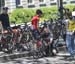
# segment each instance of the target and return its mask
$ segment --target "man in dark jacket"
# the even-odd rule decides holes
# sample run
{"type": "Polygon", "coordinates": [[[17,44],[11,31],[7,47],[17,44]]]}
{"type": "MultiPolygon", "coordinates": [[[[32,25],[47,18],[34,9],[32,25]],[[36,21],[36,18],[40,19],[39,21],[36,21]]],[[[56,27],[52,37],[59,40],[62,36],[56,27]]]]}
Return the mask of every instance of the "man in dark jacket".
{"type": "Polygon", "coordinates": [[[4,7],[3,10],[2,14],[0,14],[0,21],[2,24],[3,29],[6,30],[9,26],[10,28],[10,25],[8,13],[8,7],[4,7]]]}

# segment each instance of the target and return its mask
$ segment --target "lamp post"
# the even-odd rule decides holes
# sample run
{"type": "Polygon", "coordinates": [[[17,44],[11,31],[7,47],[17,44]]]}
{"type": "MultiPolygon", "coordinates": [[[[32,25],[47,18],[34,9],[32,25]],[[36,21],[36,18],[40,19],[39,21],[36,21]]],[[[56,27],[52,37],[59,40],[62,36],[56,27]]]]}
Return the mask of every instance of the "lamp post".
{"type": "Polygon", "coordinates": [[[58,10],[60,14],[60,18],[63,19],[63,0],[57,0],[58,10]]]}

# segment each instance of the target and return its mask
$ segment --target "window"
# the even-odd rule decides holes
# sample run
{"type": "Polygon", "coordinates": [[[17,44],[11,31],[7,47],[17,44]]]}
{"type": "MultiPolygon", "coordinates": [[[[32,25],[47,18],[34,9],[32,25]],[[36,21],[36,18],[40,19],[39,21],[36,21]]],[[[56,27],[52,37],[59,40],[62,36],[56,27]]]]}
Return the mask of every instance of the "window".
{"type": "Polygon", "coordinates": [[[44,2],[44,0],[39,0],[39,2],[44,2]]]}
{"type": "Polygon", "coordinates": [[[20,5],[20,0],[16,0],[16,6],[20,5]]]}
{"type": "Polygon", "coordinates": [[[39,6],[41,6],[39,7],[46,6],[45,1],[46,0],[39,0],[39,6]]]}
{"type": "Polygon", "coordinates": [[[63,4],[68,4],[65,2],[63,2],[63,4]]]}
{"type": "Polygon", "coordinates": [[[3,7],[4,7],[5,3],[5,1],[4,0],[0,0],[0,8],[3,7]]]}
{"type": "Polygon", "coordinates": [[[71,1],[70,3],[75,3],[75,1],[71,1]]]}
{"type": "Polygon", "coordinates": [[[40,7],[45,6],[47,5],[45,4],[40,4],[40,7]]]}
{"type": "Polygon", "coordinates": [[[32,0],[28,0],[28,3],[32,3],[33,1],[32,0]]]}
{"type": "Polygon", "coordinates": [[[36,6],[34,5],[28,5],[28,8],[34,8],[36,6]]]}
{"type": "Polygon", "coordinates": [[[53,1],[55,0],[51,0],[49,1],[53,1]]]}
{"type": "Polygon", "coordinates": [[[5,5],[5,0],[0,0],[0,13],[2,11],[2,7],[6,6],[5,5]]]}
{"type": "Polygon", "coordinates": [[[51,3],[51,5],[56,5],[56,3],[51,3]]]}

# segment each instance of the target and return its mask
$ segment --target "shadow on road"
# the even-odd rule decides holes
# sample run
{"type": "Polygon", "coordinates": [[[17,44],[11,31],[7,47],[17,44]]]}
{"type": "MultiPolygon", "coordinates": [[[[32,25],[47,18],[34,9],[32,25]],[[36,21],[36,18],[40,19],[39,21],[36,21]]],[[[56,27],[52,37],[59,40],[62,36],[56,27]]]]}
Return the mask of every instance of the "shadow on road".
{"type": "Polygon", "coordinates": [[[75,58],[73,59],[71,59],[69,55],[63,55],[62,57],[64,58],[60,58],[60,60],[67,61],[74,61],[75,59],[75,58]]]}

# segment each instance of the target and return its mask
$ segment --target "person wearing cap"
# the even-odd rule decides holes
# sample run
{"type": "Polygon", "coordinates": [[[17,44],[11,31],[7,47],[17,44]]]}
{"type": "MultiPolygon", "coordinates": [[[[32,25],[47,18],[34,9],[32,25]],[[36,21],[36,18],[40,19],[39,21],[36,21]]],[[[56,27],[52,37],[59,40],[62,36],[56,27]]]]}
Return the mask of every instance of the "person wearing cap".
{"type": "Polygon", "coordinates": [[[3,30],[7,30],[8,27],[10,27],[10,25],[8,13],[8,7],[4,7],[3,10],[3,11],[0,15],[0,21],[2,25],[3,29],[3,30]]]}

